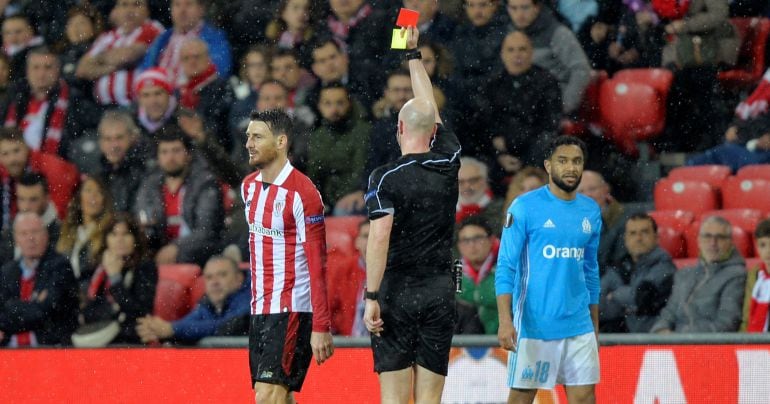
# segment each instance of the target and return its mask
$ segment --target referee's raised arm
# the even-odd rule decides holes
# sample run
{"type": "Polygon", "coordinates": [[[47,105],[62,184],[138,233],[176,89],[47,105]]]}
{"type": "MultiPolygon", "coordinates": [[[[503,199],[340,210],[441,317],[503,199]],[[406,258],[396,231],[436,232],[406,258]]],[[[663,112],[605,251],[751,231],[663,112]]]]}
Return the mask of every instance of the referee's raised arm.
{"type": "Polygon", "coordinates": [[[419,30],[413,26],[406,28],[402,28],[402,34],[406,30],[407,40],[407,49],[409,49],[407,56],[414,98],[423,98],[429,100],[434,107],[435,115],[435,122],[439,124],[443,124],[439,114],[438,107],[434,96],[432,84],[421,60],[421,54],[417,49],[419,37],[419,30]]]}

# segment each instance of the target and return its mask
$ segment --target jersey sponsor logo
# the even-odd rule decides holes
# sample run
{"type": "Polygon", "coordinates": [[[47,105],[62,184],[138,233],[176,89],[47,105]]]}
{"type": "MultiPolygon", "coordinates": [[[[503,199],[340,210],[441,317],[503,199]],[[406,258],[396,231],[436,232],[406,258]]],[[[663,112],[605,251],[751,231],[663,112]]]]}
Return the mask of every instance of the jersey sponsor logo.
{"type": "Polygon", "coordinates": [[[550,218],[544,223],[543,227],[546,228],[556,228],[556,227],[552,220],[550,218]]]}
{"type": "Polygon", "coordinates": [[[364,199],[366,201],[367,201],[371,198],[375,196],[376,192],[376,190],[372,190],[365,194],[364,199]]]}
{"type": "Polygon", "coordinates": [[[319,223],[324,222],[324,218],[323,213],[319,215],[307,216],[305,219],[305,223],[308,224],[315,224],[319,223]]]}
{"type": "Polygon", "coordinates": [[[590,222],[587,217],[584,217],[582,223],[582,229],[584,233],[589,234],[591,233],[592,227],[590,222]]]}
{"type": "Polygon", "coordinates": [[[249,232],[257,234],[263,236],[274,238],[284,238],[285,234],[284,231],[275,229],[266,228],[258,225],[254,223],[249,223],[249,232]]]}
{"type": "Polygon", "coordinates": [[[514,221],[514,217],[513,217],[512,213],[508,212],[506,216],[505,223],[504,227],[507,228],[511,227],[514,221]]]}
{"type": "Polygon", "coordinates": [[[542,254],[547,259],[551,259],[564,258],[571,259],[573,258],[579,261],[584,258],[584,248],[566,247],[557,247],[549,244],[543,247],[542,254]]]}

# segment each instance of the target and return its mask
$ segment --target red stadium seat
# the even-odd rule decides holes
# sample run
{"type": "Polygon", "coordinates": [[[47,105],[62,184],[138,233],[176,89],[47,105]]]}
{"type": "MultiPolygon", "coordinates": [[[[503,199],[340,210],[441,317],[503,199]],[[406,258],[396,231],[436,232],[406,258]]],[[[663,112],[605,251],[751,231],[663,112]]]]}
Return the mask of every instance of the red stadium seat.
{"type": "Polygon", "coordinates": [[[687,256],[686,250],[686,246],[682,231],[679,231],[670,227],[658,227],[658,238],[660,247],[667,251],[673,258],[683,258],[687,256]]]}
{"type": "Polygon", "coordinates": [[[729,166],[723,165],[703,165],[701,166],[691,166],[677,167],[671,170],[668,175],[668,179],[678,180],[704,181],[716,189],[721,189],[724,182],[731,174],[731,170],[729,166]]]}
{"type": "MultiPolygon", "coordinates": [[[[732,234],[733,242],[740,255],[744,257],[752,257],[754,253],[753,250],[753,244],[751,239],[751,235],[741,228],[737,226],[732,226],[732,234]]],[[[698,235],[700,228],[701,221],[697,221],[693,223],[685,234],[685,238],[687,249],[687,255],[691,258],[697,258],[699,255],[698,240],[698,235]]]]}
{"type": "Polygon", "coordinates": [[[735,68],[730,70],[720,72],[718,77],[722,86],[726,88],[747,89],[755,85],[762,77],[765,67],[765,52],[770,32],[770,21],[766,18],[754,18],[732,18],[731,21],[736,28],[742,39],[738,60],[735,68]]]}
{"type": "Polygon", "coordinates": [[[191,293],[197,278],[200,273],[200,269],[197,265],[191,264],[172,264],[170,265],[161,265],[158,269],[158,280],[154,305],[154,314],[168,321],[174,321],[184,316],[194,307],[191,303],[191,293]]]}
{"type": "Polygon", "coordinates": [[[678,269],[682,269],[691,267],[695,266],[698,262],[698,258],[678,258],[680,259],[675,259],[673,260],[674,264],[677,268],[678,269]]]}
{"type": "Polygon", "coordinates": [[[750,235],[752,235],[757,225],[763,218],[763,212],[753,209],[725,209],[705,212],[699,217],[701,221],[707,217],[712,216],[720,216],[729,221],[733,225],[741,228],[750,235]]]}
{"type": "Polygon", "coordinates": [[[648,213],[655,221],[659,227],[669,227],[683,233],[694,220],[695,216],[692,212],[684,210],[662,210],[660,211],[650,211],[648,213]]]}
{"type": "Polygon", "coordinates": [[[702,212],[719,209],[718,194],[711,186],[704,182],[698,181],[688,181],[672,180],[664,177],[655,184],[654,193],[654,200],[655,210],[674,210],[683,209],[688,210],[698,215],[702,212]]]}
{"type": "Polygon", "coordinates": [[[671,87],[673,80],[673,74],[670,70],[661,68],[635,68],[633,69],[624,69],[615,73],[613,79],[650,85],[664,97],[664,101],[667,96],[671,87]]]}
{"type": "Polygon", "coordinates": [[[636,156],[638,152],[636,142],[646,141],[656,137],[663,131],[665,123],[665,96],[649,84],[621,80],[613,78],[604,82],[601,87],[599,101],[602,126],[606,129],[607,136],[626,154],[636,156]]]}
{"type": "Polygon", "coordinates": [[[196,278],[190,292],[190,301],[189,303],[191,308],[194,308],[205,294],[205,281],[203,275],[196,277],[196,278]]]}
{"type": "Polygon", "coordinates": [[[770,211],[770,180],[756,179],[743,179],[734,177],[730,177],[725,183],[722,191],[723,195],[723,208],[727,209],[742,208],[756,209],[766,214],[770,211]]]}
{"type": "Polygon", "coordinates": [[[341,216],[337,217],[329,217],[325,218],[326,235],[327,245],[327,251],[334,251],[349,255],[355,254],[354,240],[358,232],[358,225],[366,218],[363,216],[341,216]]]}
{"type": "Polygon", "coordinates": [[[770,164],[756,164],[752,165],[746,165],[739,169],[735,176],[742,179],[762,179],[770,181],[770,164]]]}
{"type": "Polygon", "coordinates": [[[578,109],[578,120],[563,119],[561,127],[562,133],[576,136],[588,134],[591,127],[600,125],[599,102],[599,96],[602,83],[608,79],[608,75],[606,71],[602,70],[594,70],[591,74],[591,80],[586,88],[580,105],[578,109]]]}

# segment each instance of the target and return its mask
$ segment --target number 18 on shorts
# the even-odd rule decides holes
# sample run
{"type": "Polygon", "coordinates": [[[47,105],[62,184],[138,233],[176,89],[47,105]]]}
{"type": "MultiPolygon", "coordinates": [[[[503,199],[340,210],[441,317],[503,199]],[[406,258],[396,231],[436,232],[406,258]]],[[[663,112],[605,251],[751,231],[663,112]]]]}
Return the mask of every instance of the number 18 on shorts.
{"type": "Polygon", "coordinates": [[[508,386],[512,388],[529,389],[552,389],[557,383],[569,386],[576,385],[590,385],[599,383],[599,365],[598,350],[594,333],[589,333],[564,339],[546,341],[542,340],[523,338],[519,339],[516,352],[509,353],[508,364],[508,386]]]}

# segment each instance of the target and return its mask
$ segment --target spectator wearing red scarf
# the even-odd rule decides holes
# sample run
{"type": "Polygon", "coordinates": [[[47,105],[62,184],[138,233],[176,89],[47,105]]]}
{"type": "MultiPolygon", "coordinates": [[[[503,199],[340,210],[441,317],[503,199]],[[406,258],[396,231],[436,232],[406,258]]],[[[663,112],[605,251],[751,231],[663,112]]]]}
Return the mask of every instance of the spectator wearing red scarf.
{"type": "Polygon", "coordinates": [[[467,334],[496,334],[498,327],[498,316],[494,281],[494,275],[500,243],[499,239],[492,234],[490,227],[482,217],[476,216],[471,216],[462,221],[459,227],[457,238],[457,246],[460,253],[463,267],[462,293],[458,295],[458,318],[456,333],[467,334]]]}
{"type": "Polygon", "coordinates": [[[210,57],[207,44],[199,38],[189,38],[182,45],[180,51],[181,70],[186,78],[183,84],[179,86],[180,106],[185,109],[193,111],[203,118],[205,128],[208,133],[215,134],[220,144],[230,152],[232,146],[230,136],[227,136],[227,121],[229,110],[234,98],[232,91],[225,78],[220,77],[215,66],[210,57]]]}
{"type": "Polygon", "coordinates": [[[81,96],[77,89],[69,87],[64,80],[60,79],[60,61],[57,55],[45,46],[30,49],[26,61],[26,77],[16,82],[10,91],[9,102],[0,111],[5,127],[18,127],[23,131],[25,143],[33,150],[57,155],[68,159],[70,144],[87,129],[95,128],[99,115],[94,104],[81,96]]]}
{"type": "Polygon", "coordinates": [[[471,216],[481,215],[485,219],[491,228],[493,235],[499,235],[502,229],[501,222],[502,222],[503,200],[494,196],[489,186],[487,165],[481,161],[471,157],[463,157],[461,160],[461,167],[458,174],[459,196],[456,211],[456,223],[460,223],[465,219],[471,216]]]}

